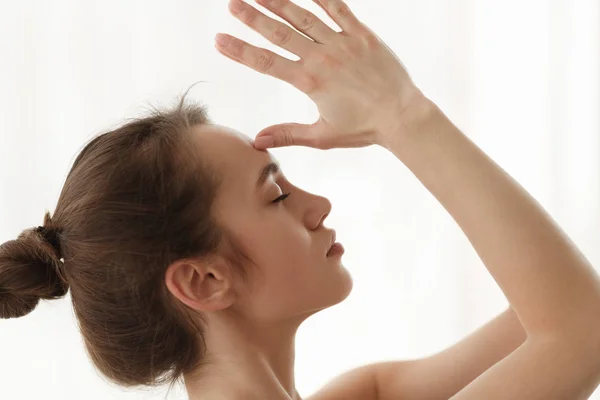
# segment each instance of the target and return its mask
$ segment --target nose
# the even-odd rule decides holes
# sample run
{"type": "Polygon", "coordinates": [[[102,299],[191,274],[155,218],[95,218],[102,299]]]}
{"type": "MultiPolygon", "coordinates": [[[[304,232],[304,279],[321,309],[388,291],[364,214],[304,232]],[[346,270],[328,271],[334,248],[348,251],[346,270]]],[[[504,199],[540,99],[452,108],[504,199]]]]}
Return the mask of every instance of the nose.
{"type": "Polygon", "coordinates": [[[332,209],[332,204],[328,198],[321,196],[319,196],[320,200],[319,205],[319,212],[321,216],[319,220],[319,224],[317,226],[321,225],[330,213],[332,209]]]}

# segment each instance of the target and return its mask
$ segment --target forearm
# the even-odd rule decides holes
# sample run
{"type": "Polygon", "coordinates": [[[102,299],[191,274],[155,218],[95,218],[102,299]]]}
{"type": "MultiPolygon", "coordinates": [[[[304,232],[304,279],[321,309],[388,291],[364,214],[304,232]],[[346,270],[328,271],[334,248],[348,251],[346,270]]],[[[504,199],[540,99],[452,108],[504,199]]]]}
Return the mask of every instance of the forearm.
{"type": "Polygon", "coordinates": [[[404,163],[452,216],[465,234],[519,317],[528,335],[553,333],[574,329],[581,331],[589,324],[593,324],[596,330],[600,323],[600,279],[588,261],[541,207],[526,191],[455,126],[434,103],[410,120],[405,118],[401,129],[387,134],[383,145],[404,163]]]}

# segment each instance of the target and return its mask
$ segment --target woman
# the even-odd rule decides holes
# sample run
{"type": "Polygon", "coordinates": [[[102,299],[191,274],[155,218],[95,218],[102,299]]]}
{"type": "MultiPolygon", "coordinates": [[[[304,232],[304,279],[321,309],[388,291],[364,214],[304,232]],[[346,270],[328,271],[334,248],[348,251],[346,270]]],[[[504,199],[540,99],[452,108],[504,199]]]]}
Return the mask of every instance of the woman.
{"type": "Polygon", "coordinates": [[[600,377],[600,281],[590,264],[535,201],[446,118],[442,111],[414,85],[400,61],[340,0],[320,0],[319,4],[343,30],[337,33],[313,15],[288,0],[258,1],[297,29],[269,18],[247,3],[231,0],[230,12],[265,37],[301,58],[296,63],[227,35],[218,35],[217,50],[231,59],[294,85],[317,103],[321,118],[312,125],[286,124],[265,128],[253,141],[233,130],[210,122],[203,107],[185,105],[183,99],[173,111],[159,111],[95,138],[78,156],[64,185],[53,217],[46,213],[43,226],[28,230],[0,247],[0,313],[4,318],[19,317],[32,311],[40,299],[62,298],[69,289],[88,353],[100,371],[114,381],[125,386],[161,384],[184,380],[190,399],[300,399],[294,383],[294,336],[300,324],[311,315],[345,299],[352,289],[352,279],[340,260],[344,248],[334,244],[335,234],[322,225],[332,206],[327,199],[306,192],[288,182],[266,149],[272,147],[298,145],[324,149],[380,145],[405,164],[456,220],[509,300],[512,309],[448,350],[424,359],[373,364],[348,371],[311,396],[310,400],[357,399],[585,399],[597,387],[600,377]]]}

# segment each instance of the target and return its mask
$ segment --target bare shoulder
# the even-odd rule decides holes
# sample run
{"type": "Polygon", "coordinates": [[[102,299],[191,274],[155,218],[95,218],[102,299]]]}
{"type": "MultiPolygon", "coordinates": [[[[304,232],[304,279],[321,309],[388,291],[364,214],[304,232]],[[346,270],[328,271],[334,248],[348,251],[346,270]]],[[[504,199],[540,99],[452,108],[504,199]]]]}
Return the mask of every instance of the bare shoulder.
{"type": "Polygon", "coordinates": [[[374,368],[374,364],[363,365],[345,372],[335,377],[326,384],[320,389],[305,400],[377,400],[377,388],[375,380],[374,368]]]}

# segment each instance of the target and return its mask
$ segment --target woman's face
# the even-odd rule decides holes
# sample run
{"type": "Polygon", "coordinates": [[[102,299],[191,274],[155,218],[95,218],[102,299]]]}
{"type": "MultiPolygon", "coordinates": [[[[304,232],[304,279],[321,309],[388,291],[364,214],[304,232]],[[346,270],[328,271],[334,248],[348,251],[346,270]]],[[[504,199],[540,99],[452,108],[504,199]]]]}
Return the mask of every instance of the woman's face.
{"type": "Polygon", "coordinates": [[[268,151],[255,149],[250,138],[232,129],[219,125],[196,126],[203,153],[224,177],[212,211],[216,220],[232,234],[245,253],[256,265],[248,269],[248,281],[237,290],[235,308],[254,320],[269,322],[301,316],[305,317],[344,300],[351,292],[353,284],[351,276],[342,264],[341,255],[326,256],[331,244],[332,230],[322,224],[332,209],[329,199],[306,192],[289,182],[281,171],[268,174],[261,184],[258,179],[266,165],[275,161],[268,151]],[[286,192],[291,194],[281,202],[272,202],[286,192]]]}

